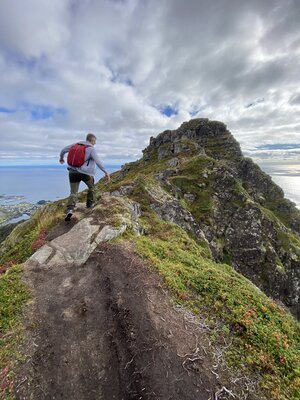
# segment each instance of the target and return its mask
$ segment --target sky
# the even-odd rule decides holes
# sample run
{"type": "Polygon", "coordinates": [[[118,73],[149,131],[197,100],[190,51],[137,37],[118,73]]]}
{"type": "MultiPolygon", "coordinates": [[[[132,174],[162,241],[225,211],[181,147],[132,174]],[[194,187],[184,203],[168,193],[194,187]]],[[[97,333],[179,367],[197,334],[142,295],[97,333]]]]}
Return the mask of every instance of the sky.
{"type": "Polygon", "coordinates": [[[207,118],[224,122],[241,145],[244,155],[262,163],[300,164],[300,0],[290,0],[50,0],[0,0],[0,164],[41,163],[56,163],[60,149],[68,144],[84,139],[87,132],[94,132],[98,138],[97,151],[104,163],[123,163],[140,158],[151,137],[167,129],[175,129],[192,118],[207,118]]]}

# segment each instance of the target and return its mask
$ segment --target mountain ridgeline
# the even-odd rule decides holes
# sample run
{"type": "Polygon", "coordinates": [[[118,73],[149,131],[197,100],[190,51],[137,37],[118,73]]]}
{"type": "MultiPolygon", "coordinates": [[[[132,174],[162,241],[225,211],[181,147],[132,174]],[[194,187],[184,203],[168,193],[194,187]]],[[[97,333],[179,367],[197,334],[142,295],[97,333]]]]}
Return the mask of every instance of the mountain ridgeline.
{"type": "MultiPolygon", "coordinates": [[[[293,203],[284,197],[283,190],[249,158],[243,157],[239,144],[223,123],[204,119],[195,119],[184,123],[176,130],[168,130],[161,133],[155,138],[151,138],[149,146],[142,152],[145,165],[155,163],[168,166],[155,174],[165,194],[165,201],[155,202],[151,205],[162,218],[177,224],[194,236],[207,241],[214,260],[232,265],[236,271],[244,275],[268,295],[281,301],[299,318],[300,314],[299,298],[300,294],[300,212],[293,203]]],[[[123,167],[123,175],[135,167],[134,162],[123,167]]]]}

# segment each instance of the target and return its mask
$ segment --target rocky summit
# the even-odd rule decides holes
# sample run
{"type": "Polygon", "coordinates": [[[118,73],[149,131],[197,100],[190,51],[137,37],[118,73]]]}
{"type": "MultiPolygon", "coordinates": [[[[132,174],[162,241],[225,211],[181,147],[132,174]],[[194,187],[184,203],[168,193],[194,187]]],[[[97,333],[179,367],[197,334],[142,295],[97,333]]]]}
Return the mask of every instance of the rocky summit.
{"type": "MultiPolygon", "coordinates": [[[[223,123],[204,119],[196,119],[183,123],[177,130],[161,132],[156,138],[151,138],[149,146],[144,150],[144,164],[165,161],[165,166],[155,175],[165,196],[164,203],[151,205],[162,218],[174,222],[184,229],[206,239],[215,261],[228,263],[258,286],[267,294],[281,301],[299,318],[300,314],[300,248],[299,244],[300,224],[300,211],[296,208],[294,203],[284,198],[283,190],[249,158],[243,157],[239,144],[223,123]]],[[[135,166],[125,165],[123,170],[127,171],[135,166]]]]}
{"type": "Polygon", "coordinates": [[[84,207],[86,192],[79,193],[80,201],[70,222],[64,220],[66,200],[45,204],[28,220],[17,225],[1,245],[0,266],[0,398],[15,399],[133,400],[200,399],[295,400],[300,398],[299,316],[300,274],[300,213],[293,203],[284,197],[282,189],[250,159],[244,157],[239,144],[223,123],[206,119],[194,119],[184,123],[177,130],[167,130],[152,138],[141,159],[124,165],[121,170],[113,174],[109,185],[102,179],[97,185],[97,202],[91,211],[84,207]]]}
{"type": "Polygon", "coordinates": [[[217,160],[237,160],[243,157],[239,144],[226,128],[225,124],[215,121],[210,121],[207,119],[195,119],[188,122],[183,123],[178,129],[173,131],[167,130],[161,133],[155,138],[151,137],[149,146],[143,151],[144,155],[144,160],[150,160],[153,153],[157,154],[158,159],[172,156],[175,154],[196,152],[213,158],[217,160]]]}

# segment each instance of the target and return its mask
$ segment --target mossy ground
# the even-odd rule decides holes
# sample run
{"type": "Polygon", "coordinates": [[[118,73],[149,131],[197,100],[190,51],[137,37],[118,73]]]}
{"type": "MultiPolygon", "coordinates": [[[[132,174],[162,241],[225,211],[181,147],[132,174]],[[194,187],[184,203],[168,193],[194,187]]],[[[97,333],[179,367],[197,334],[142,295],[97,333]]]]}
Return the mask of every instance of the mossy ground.
{"type": "Polygon", "coordinates": [[[23,327],[20,319],[23,307],[30,298],[30,294],[27,288],[21,279],[22,273],[22,267],[20,264],[27,260],[36,250],[38,245],[42,244],[45,233],[53,226],[54,226],[63,215],[63,201],[59,201],[45,206],[40,209],[33,215],[31,219],[17,226],[1,246],[0,269],[7,270],[5,274],[0,274],[0,399],[10,400],[15,398],[13,392],[15,368],[18,362],[22,360],[22,354],[17,351],[23,339],[23,327]]]}
{"type": "Polygon", "coordinates": [[[46,232],[60,220],[63,218],[64,208],[64,201],[58,201],[46,205],[40,209],[28,220],[17,226],[5,241],[1,244],[0,267],[4,264],[12,261],[15,263],[21,263],[25,261],[33,254],[36,249],[32,246],[37,238],[38,238],[41,231],[46,232]]]}
{"type": "MultiPolygon", "coordinates": [[[[227,264],[218,264],[204,257],[205,251],[182,230],[176,226],[160,220],[153,215],[148,214],[144,222],[148,227],[149,235],[138,237],[134,239],[138,253],[152,264],[164,278],[167,286],[172,291],[177,302],[186,306],[194,313],[206,317],[212,324],[216,317],[223,323],[222,335],[227,336],[228,341],[232,340],[232,344],[226,354],[228,364],[246,373],[254,373],[263,377],[261,388],[268,399],[285,400],[298,399],[300,394],[300,346],[299,325],[291,315],[282,309],[261,292],[249,281],[227,264]]],[[[218,341],[218,334],[212,339],[218,341]]]]}
{"type": "Polygon", "coordinates": [[[22,325],[20,321],[22,310],[23,307],[30,298],[30,294],[27,288],[21,280],[22,270],[22,266],[16,265],[9,269],[6,273],[0,276],[0,363],[0,398],[8,400],[14,398],[12,393],[14,381],[14,373],[13,371],[17,363],[23,359],[23,355],[17,351],[22,341],[22,325]]]}
{"type": "Polygon", "coordinates": [[[295,233],[290,230],[287,230],[283,227],[281,219],[272,211],[265,207],[259,206],[259,207],[265,216],[274,223],[274,226],[277,234],[277,238],[279,242],[281,247],[286,251],[294,254],[298,257],[300,257],[300,238],[295,233]]]}
{"type": "Polygon", "coordinates": [[[290,200],[283,198],[268,198],[265,207],[273,211],[273,212],[280,220],[282,222],[287,226],[290,227],[295,221],[299,221],[300,220],[299,215],[296,208],[292,208],[290,200]],[[288,212],[286,211],[289,210],[288,212]]]}

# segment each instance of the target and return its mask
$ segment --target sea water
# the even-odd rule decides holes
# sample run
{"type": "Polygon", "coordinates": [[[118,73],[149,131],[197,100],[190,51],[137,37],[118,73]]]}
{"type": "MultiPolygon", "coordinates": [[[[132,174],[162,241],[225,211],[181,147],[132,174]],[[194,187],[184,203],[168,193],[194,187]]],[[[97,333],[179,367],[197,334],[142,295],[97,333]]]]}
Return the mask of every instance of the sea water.
{"type": "MultiPolygon", "coordinates": [[[[57,166],[0,166],[0,205],[16,204],[21,203],[36,203],[41,200],[52,201],[68,197],[70,191],[69,187],[68,172],[65,165],[59,165],[57,166]]],[[[110,173],[120,169],[120,165],[106,165],[106,169],[110,173]]],[[[103,175],[102,171],[98,170],[94,180],[97,182],[103,175]]],[[[86,185],[81,181],[79,191],[86,189],[86,185]]]]}
{"type": "Polygon", "coordinates": [[[285,197],[294,202],[299,210],[300,208],[300,164],[278,164],[269,162],[269,163],[264,162],[259,164],[262,170],[271,176],[272,180],[279,186],[283,189],[285,197]]]}

